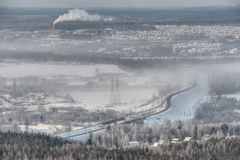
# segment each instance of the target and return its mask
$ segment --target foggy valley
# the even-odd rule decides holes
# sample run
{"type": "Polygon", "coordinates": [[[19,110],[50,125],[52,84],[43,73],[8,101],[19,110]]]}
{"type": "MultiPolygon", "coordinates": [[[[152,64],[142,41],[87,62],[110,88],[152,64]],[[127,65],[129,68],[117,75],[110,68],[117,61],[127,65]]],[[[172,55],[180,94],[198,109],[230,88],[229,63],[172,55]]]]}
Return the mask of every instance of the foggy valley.
{"type": "Polygon", "coordinates": [[[182,159],[239,159],[240,155],[240,63],[240,5],[233,6],[181,7],[139,8],[132,7],[120,8],[28,8],[0,7],[0,138],[0,159],[121,159],[182,159]]]}

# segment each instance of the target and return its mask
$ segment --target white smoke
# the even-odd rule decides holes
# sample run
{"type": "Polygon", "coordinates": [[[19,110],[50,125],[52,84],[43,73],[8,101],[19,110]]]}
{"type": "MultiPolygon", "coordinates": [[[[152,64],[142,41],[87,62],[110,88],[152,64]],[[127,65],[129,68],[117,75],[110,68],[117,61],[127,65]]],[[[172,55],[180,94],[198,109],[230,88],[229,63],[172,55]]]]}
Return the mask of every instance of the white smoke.
{"type": "Polygon", "coordinates": [[[53,25],[55,25],[57,23],[67,21],[111,21],[115,19],[112,17],[107,17],[97,14],[89,14],[86,10],[80,9],[72,9],[74,10],[69,10],[69,12],[60,16],[54,21],[53,25]]]}

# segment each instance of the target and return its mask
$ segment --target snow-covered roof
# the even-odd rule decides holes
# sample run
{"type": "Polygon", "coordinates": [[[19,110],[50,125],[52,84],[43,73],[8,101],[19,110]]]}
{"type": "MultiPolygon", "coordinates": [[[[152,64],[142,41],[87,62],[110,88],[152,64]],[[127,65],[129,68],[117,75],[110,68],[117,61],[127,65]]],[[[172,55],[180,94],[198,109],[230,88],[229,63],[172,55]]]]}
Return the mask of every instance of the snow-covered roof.
{"type": "Polygon", "coordinates": [[[185,137],[184,142],[187,142],[192,141],[192,137],[185,137]]]}
{"type": "Polygon", "coordinates": [[[131,147],[134,146],[139,146],[140,145],[138,141],[130,141],[129,144],[131,147]]]}

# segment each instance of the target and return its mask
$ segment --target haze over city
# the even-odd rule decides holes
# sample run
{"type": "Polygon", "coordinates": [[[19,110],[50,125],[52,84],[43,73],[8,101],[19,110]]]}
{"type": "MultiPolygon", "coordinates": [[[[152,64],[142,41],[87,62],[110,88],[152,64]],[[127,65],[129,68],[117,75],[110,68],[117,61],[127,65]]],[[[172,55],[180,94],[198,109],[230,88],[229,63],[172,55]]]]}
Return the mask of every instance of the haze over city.
{"type": "Polygon", "coordinates": [[[73,160],[77,159],[96,160],[121,160],[146,159],[157,160],[214,159],[222,160],[231,159],[236,160],[240,159],[240,14],[240,2],[236,0],[151,0],[147,1],[139,0],[90,0],[86,1],[72,0],[1,0],[0,5],[0,160],[14,159],[35,160],[39,159],[58,160],[73,160]]]}

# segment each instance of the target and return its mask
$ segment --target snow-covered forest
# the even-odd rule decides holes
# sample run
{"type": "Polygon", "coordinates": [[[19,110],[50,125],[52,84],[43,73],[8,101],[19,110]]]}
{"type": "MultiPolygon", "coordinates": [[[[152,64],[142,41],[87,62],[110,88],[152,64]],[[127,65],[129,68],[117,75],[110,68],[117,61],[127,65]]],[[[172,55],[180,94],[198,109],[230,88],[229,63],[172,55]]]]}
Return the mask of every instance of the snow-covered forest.
{"type": "Polygon", "coordinates": [[[107,149],[100,147],[95,147],[91,146],[91,142],[89,145],[83,145],[52,137],[43,134],[39,134],[25,133],[0,132],[1,139],[0,140],[0,158],[4,160],[17,159],[26,160],[30,159],[35,160],[45,159],[50,160],[74,160],[78,159],[85,160],[131,160],[135,159],[144,160],[157,160],[161,159],[164,160],[187,159],[216,159],[220,160],[231,159],[239,159],[240,157],[239,153],[240,149],[240,138],[213,138],[209,140],[198,143],[194,142],[186,142],[178,144],[170,145],[159,146],[155,148],[150,148],[146,146],[143,146],[135,148],[119,148],[107,149]]]}

